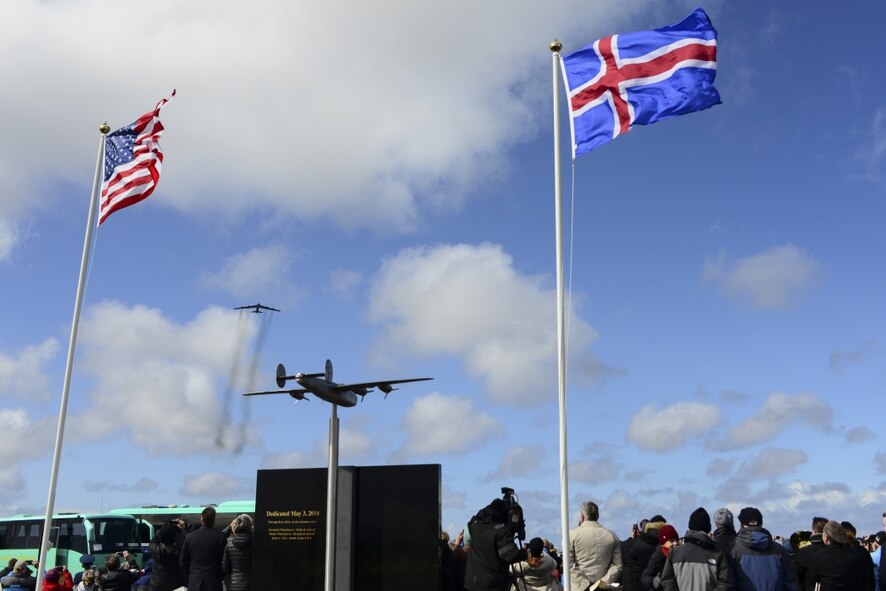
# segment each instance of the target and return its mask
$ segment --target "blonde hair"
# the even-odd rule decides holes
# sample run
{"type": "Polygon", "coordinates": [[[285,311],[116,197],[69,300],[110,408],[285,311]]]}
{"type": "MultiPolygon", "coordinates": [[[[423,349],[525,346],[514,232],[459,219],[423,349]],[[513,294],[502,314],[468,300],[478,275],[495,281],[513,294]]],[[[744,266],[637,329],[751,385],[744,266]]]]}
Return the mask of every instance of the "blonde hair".
{"type": "Polygon", "coordinates": [[[87,569],[89,570],[84,571],[82,577],[82,582],[84,586],[90,586],[94,584],[96,580],[96,571],[92,569],[87,569]]]}

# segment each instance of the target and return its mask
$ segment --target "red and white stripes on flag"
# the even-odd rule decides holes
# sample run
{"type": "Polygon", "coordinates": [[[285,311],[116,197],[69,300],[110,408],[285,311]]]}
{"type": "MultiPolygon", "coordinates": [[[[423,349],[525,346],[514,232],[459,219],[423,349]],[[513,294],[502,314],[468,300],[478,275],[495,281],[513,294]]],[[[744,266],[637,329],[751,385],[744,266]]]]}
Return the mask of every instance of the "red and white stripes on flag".
{"type": "Polygon", "coordinates": [[[110,214],[147,198],[154,190],[158,182],[163,158],[159,140],[164,128],[159,118],[160,111],[175,94],[175,89],[170,96],[158,102],[154,110],[145,114],[133,123],[111,133],[106,137],[105,144],[104,179],[101,190],[98,225],[100,226],[110,214]]]}

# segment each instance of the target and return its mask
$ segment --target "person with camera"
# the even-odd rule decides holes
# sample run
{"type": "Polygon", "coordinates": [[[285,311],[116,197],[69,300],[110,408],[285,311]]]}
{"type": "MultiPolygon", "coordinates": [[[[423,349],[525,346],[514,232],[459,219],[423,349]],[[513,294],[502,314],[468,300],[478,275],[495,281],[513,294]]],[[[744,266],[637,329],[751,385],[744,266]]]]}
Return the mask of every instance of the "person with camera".
{"type": "Polygon", "coordinates": [[[0,584],[3,589],[14,588],[32,591],[36,588],[36,579],[31,573],[29,566],[33,561],[18,560],[15,564],[11,573],[0,580],[0,584]]]}
{"type": "Polygon", "coordinates": [[[74,586],[72,577],[66,566],[58,566],[46,572],[43,582],[43,591],[72,591],[74,586]]]}
{"type": "Polygon", "coordinates": [[[468,553],[465,574],[465,591],[507,591],[511,584],[509,565],[526,559],[528,555],[526,548],[519,548],[514,541],[515,533],[508,524],[509,507],[508,502],[503,499],[495,499],[475,515],[468,524],[469,533],[471,538],[471,547],[468,553]]]}
{"type": "Polygon", "coordinates": [[[136,563],[130,561],[130,556],[127,550],[123,552],[109,555],[106,560],[106,566],[102,571],[98,579],[99,585],[102,591],[130,591],[133,584],[139,578],[140,574],[136,563]],[[121,563],[125,560],[125,564],[121,563]]]}

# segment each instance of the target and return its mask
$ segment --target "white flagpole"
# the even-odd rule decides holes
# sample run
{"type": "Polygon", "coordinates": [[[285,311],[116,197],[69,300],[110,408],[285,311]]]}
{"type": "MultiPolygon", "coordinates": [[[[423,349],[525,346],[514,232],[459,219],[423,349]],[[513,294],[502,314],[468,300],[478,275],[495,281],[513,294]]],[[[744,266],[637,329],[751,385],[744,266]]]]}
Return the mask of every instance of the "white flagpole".
{"type": "Polygon", "coordinates": [[[36,589],[42,589],[44,574],[47,567],[46,560],[49,548],[49,538],[54,508],[55,496],[69,394],[75,349],[85,285],[90,251],[95,224],[95,217],[105,152],[105,138],[110,129],[107,123],[100,125],[100,141],[83,249],[66,364],[64,379],[51,472],[45,518],[39,556],[36,589]]]}
{"type": "Polygon", "coordinates": [[[559,122],[559,76],[561,43],[555,39],[549,46],[552,53],[553,81],[554,170],[556,262],[557,294],[558,374],[559,410],[559,436],[561,515],[561,549],[563,561],[563,591],[571,591],[569,563],[569,545],[568,471],[567,452],[566,407],[566,359],[565,332],[562,221],[562,199],[559,122]]]}

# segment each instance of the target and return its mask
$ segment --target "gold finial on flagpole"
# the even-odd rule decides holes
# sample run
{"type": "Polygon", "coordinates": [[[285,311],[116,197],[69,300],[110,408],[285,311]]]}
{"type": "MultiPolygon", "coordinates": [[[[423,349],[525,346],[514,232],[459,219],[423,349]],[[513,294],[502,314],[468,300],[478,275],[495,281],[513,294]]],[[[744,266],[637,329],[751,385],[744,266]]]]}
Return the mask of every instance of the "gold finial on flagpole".
{"type": "Polygon", "coordinates": [[[553,52],[559,52],[562,48],[562,44],[556,39],[554,39],[550,44],[550,50],[553,52]]]}
{"type": "Polygon", "coordinates": [[[110,131],[110,127],[107,122],[104,122],[100,125],[99,130],[102,135],[107,135],[110,131]]]}

